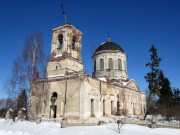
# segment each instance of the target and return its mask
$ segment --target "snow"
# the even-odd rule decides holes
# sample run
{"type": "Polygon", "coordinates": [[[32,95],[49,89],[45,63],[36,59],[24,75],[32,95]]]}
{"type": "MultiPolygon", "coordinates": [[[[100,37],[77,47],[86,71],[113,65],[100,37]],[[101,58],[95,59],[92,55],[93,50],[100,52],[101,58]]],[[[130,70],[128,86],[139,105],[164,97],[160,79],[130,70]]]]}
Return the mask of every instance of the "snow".
{"type": "MultiPolygon", "coordinates": [[[[14,122],[11,120],[0,119],[0,135],[55,135],[59,134],[64,135],[120,135],[117,132],[117,124],[115,123],[111,123],[100,126],[78,126],[74,127],[60,128],[60,124],[59,123],[49,122],[43,122],[39,124],[36,124],[36,122],[22,121],[18,121],[14,122]]],[[[170,135],[180,135],[180,130],[178,129],[158,128],[156,128],[152,129],[147,127],[130,124],[124,124],[123,127],[122,131],[120,134],[123,135],[170,135]]]]}
{"type": "Polygon", "coordinates": [[[59,77],[65,76],[63,75],[65,74],[60,74],[58,75],[49,75],[48,78],[59,77]]]}
{"type": "Polygon", "coordinates": [[[105,77],[99,77],[101,78],[97,78],[102,81],[107,82],[105,77]]]}
{"type": "Polygon", "coordinates": [[[54,57],[56,58],[62,56],[62,54],[58,54],[54,57]]]}
{"type": "Polygon", "coordinates": [[[102,45],[106,42],[102,42],[101,45],[102,45]]]}
{"type": "Polygon", "coordinates": [[[11,108],[8,110],[11,112],[15,111],[11,108]]]}
{"type": "Polygon", "coordinates": [[[23,106],[23,108],[20,109],[24,111],[26,110],[23,106]]]}

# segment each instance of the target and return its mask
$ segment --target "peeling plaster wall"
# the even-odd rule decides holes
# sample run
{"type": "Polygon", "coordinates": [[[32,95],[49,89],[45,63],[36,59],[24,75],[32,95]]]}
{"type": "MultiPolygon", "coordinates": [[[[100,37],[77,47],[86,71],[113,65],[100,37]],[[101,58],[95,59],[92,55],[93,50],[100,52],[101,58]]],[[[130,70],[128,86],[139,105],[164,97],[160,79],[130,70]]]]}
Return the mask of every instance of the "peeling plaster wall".
{"type": "Polygon", "coordinates": [[[65,75],[67,71],[69,73],[83,71],[83,64],[80,63],[76,61],[68,59],[63,59],[63,60],[48,62],[47,73],[47,77],[55,75],[65,75]]]}
{"type": "Polygon", "coordinates": [[[94,78],[87,76],[82,75],[78,77],[66,80],[67,79],[57,80],[53,81],[49,79],[45,81],[42,81],[38,83],[32,83],[31,92],[32,96],[31,97],[31,112],[32,116],[37,117],[42,117],[51,118],[50,113],[51,97],[53,92],[56,92],[58,96],[56,101],[57,109],[57,118],[64,116],[68,118],[75,119],[87,119],[91,117],[91,99],[95,100],[94,101],[94,117],[99,118],[105,116],[110,116],[117,113],[117,105],[118,99],[120,102],[120,111],[121,115],[137,115],[144,114],[145,105],[146,105],[145,101],[146,95],[142,93],[135,87],[129,87],[135,85],[135,82],[131,82],[132,84],[127,87],[124,86],[122,87],[111,84],[106,83],[94,78]],[[45,91],[48,93],[45,99],[45,95],[38,97],[35,91],[45,91]],[[103,115],[103,100],[105,100],[105,115],[103,115]],[[66,94],[66,105],[65,102],[65,92],[66,94]],[[65,84],[67,80],[67,85],[65,84]],[[36,109],[38,105],[38,110],[36,109]],[[38,112],[36,115],[37,110],[38,112]],[[111,106],[112,103],[112,108],[111,106]]]}
{"type": "Polygon", "coordinates": [[[32,93],[37,93],[37,91],[42,90],[43,81],[40,83],[32,84],[31,89],[31,110],[31,114],[32,118],[35,117],[41,117],[52,118],[52,116],[50,116],[50,109],[52,93],[55,92],[58,94],[56,102],[57,108],[57,112],[56,117],[58,118],[61,116],[71,117],[75,118],[79,118],[80,108],[80,96],[79,92],[81,84],[80,81],[81,83],[80,79],[69,79],[71,80],[65,80],[51,81],[45,82],[49,84],[45,86],[45,88],[48,92],[48,97],[46,100],[46,106],[43,105],[44,102],[42,102],[43,96],[39,96],[38,94],[34,94],[32,93]],[[42,108],[41,110],[36,108],[42,108]],[[66,98],[65,97],[65,91],[66,93],[66,98]],[[67,81],[67,85],[66,86],[66,81],[67,81]],[[45,110],[44,113],[42,110],[45,110]],[[65,98],[66,100],[66,102],[65,103],[65,98]],[[40,103],[39,101],[40,99],[40,103]],[[37,116],[36,114],[37,112],[37,116]],[[65,112],[65,116],[64,114],[65,112]]]}
{"type": "Polygon", "coordinates": [[[146,95],[141,92],[138,86],[134,80],[130,80],[129,82],[122,82],[128,79],[127,68],[126,54],[121,52],[99,52],[93,56],[93,61],[97,60],[96,61],[96,70],[93,75],[95,78],[91,77],[84,73],[83,72],[83,64],[81,59],[82,37],[82,32],[81,32],[73,26],[69,24],[65,24],[52,30],[52,35],[51,56],[48,62],[47,71],[47,78],[43,79],[36,79],[31,82],[31,99],[30,116],[32,119],[37,117],[54,118],[54,111],[52,107],[57,106],[56,118],[65,117],[71,119],[87,119],[91,117],[99,118],[105,116],[107,117],[116,114],[119,109],[121,114],[135,114],[137,115],[144,114],[146,103],[146,95]],[[113,58],[113,69],[108,71],[109,67],[108,59],[113,58]],[[59,43],[58,38],[59,34],[63,36],[62,41],[62,48],[58,48],[59,43]],[[111,84],[110,79],[123,79],[117,84],[111,84]],[[100,59],[104,59],[104,70],[100,70],[100,59]],[[122,71],[118,70],[118,59],[121,59],[122,63],[122,71]],[[103,77],[108,78],[106,83],[97,79],[103,77]],[[72,48],[72,41],[75,37],[75,48],[72,48]],[[117,101],[121,102],[119,108],[117,108],[117,101]],[[94,111],[92,111],[92,105],[91,100],[94,104],[94,111]],[[57,93],[57,98],[53,96],[53,93],[57,93]],[[103,105],[103,101],[105,101],[105,105],[103,105]]]}

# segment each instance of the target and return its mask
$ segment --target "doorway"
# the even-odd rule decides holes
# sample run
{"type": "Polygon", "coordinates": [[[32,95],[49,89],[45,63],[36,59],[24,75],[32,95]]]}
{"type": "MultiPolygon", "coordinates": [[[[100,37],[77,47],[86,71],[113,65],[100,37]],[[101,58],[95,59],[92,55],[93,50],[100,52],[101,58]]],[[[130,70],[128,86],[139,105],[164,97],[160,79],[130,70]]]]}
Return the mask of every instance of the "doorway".
{"type": "Polygon", "coordinates": [[[58,96],[56,92],[53,92],[51,98],[50,112],[50,118],[56,118],[57,114],[57,106],[56,102],[57,100],[57,96],[58,96]]]}
{"type": "Polygon", "coordinates": [[[51,115],[50,113],[51,118],[56,118],[57,110],[57,105],[51,105],[50,109],[51,111],[51,115]]]}
{"type": "Polygon", "coordinates": [[[111,101],[111,114],[113,114],[113,101],[111,101]]]}
{"type": "Polygon", "coordinates": [[[105,116],[105,104],[106,104],[104,99],[103,102],[103,116],[105,116]]]}
{"type": "Polygon", "coordinates": [[[94,117],[94,99],[91,99],[91,116],[94,117]]]}

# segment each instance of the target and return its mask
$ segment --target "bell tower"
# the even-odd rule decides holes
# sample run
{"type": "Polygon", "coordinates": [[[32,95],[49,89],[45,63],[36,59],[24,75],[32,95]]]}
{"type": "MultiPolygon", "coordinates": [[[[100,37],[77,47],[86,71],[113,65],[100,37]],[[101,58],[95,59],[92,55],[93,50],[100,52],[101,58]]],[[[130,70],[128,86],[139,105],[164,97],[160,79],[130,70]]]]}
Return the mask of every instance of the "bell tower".
{"type": "Polygon", "coordinates": [[[63,76],[69,73],[83,71],[83,65],[81,57],[82,39],[82,32],[76,28],[72,25],[68,23],[65,24],[59,27],[52,29],[52,36],[51,53],[50,60],[49,58],[47,69],[47,77],[63,76]]]}

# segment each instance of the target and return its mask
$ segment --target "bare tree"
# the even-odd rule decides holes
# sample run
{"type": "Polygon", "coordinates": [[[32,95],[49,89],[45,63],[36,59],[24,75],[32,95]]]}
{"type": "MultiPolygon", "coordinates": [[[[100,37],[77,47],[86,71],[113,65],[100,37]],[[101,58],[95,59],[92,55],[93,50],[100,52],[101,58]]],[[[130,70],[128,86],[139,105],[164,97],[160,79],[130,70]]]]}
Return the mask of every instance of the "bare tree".
{"type": "Polygon", "coordinates": [[[2,109],[6,108],[6,102],[7,100],[3,98],[4,99],[0,99],[0,109],[2,109]]]}
{"type": "Polygon", "coordinates": [[[42,77],[46,76],[45,75],[45,56],[44,52],[43,43],[42,33],[34,33],[26,39],[24,48],[23,49],[22,58],[23,62],[26,66],[25,70],[28,78],[26,79],[34,79],[37,71],[38,72],[39,72],[42,77]]]}
{"type": "MultiPolygon", "coordinates": [[[[43,45],[43,38],[42,33],[33,33],[33,34],[26,38],[24,46],[21,54],[14,60],[10,77],[9,77],[4,85],[4,89],[8,92],[8,97],[16,97],[25,89],[27,93],[28,99],[30,100],[30,81],[36,78],[37,71],[38,72],[40,76],[44,78],[45,77],[46,65],[44,50],[43,45]]],[[[29,108],[28,106],[28,110],[29,112],[29,108]]]]}
{"type": "Polygon", "coordinates": [[[6,108],[7,110],[11,108],[11,109],[15,110],[13,109],[16,109],[17,103],[16,105],[17,101],[16,100],[18,99],[12,98],[7,98],[6,104],[6,108]]]}
{"type": "Polygon", "coordinates": [[[149,106],[150,107],[146,108],[147,110],[145,111],[149,114],[154,114],[156,106],[156,104],[158,97],[155,95],[151,95],[150,97],[150,92],[147,88],[145,91],[146,95],[146,102],[148,102],[149,106]]]}

